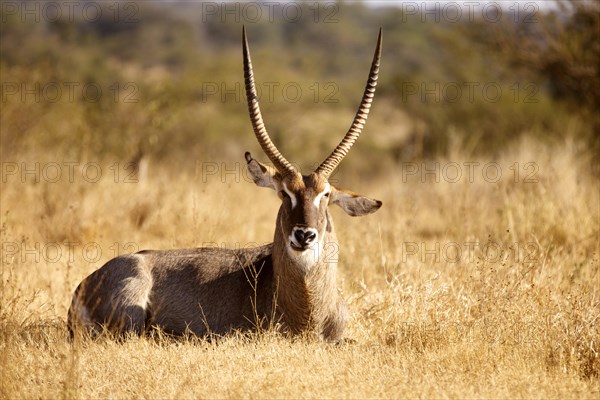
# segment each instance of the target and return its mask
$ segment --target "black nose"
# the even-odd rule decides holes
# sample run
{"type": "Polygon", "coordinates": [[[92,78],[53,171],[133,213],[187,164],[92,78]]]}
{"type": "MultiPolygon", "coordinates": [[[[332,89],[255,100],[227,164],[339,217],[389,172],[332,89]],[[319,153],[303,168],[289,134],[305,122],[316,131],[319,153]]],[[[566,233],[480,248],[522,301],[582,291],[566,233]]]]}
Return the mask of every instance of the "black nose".
{"type": "Polygon", "coordinates": [[[316,234],[314,231],[310,230],[296,229],[294,233],[294,236],[297,242],[302,245],[306,245],[310,243],[316,239],[316,234]]]}

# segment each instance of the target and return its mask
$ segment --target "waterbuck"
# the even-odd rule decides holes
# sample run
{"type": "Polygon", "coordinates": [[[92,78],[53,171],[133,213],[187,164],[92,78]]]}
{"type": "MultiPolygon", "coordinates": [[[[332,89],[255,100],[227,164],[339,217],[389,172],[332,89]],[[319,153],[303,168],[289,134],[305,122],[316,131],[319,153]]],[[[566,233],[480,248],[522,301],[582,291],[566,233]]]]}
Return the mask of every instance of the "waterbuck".
{"type": "Polygon", "coordinates": [[[338,342],[341,338],[348,318],[347,307],[336,286],[338,243],[328,206],[334,203],[351,216],[360,216],[372,213],[381,207],[382,202],[334,187],[327,180],[348,152],[363,128],[374,96],[381,57],[382,36],[380,31],[366,87],[360,105],[349,130],[334,150],[312,174],[303,175],[283,157],[268,135],[260,111],[246,36],[243,28],[243,65],[249,113],[255,135],[274,168],[256,161],[249,153],[245,154],[248,170],[256,185],[273,189],[282,201],[277,216],[273,243],[255,248],[230,250],[218,248],[201,248],[158,251],[148,250],[114,258],[83,280],[75,291],[68,315],[68,324],[71,334],[79,332],[95,335],[106,330],[118,335],[130,332],[141,334],[155,326],[170,334],[221,335],[234,330],[249,330],[276,325],[284,331],[295,334],[305,332],[316,334],[326,341],[338,342]]]}

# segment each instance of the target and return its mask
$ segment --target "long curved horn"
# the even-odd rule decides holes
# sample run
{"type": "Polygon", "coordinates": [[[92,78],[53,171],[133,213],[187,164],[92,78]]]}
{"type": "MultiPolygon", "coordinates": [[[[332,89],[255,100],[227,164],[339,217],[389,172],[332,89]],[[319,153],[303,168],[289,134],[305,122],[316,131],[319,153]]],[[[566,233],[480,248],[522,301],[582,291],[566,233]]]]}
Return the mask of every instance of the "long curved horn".
{"type": "Polygon", "coordinates": [[[321,164],[315,172],[327,178],[330,176],[333,171],[344,158],[360,134],[366,122],[373,98],[375,93],[379,70],[382,44],[382,31],[380,27],[376,49],[373,58],[368,80],[360,105],[350,128],[342,140],[333,151],[321,164]]]}
{"type": "Polygon", "coordinates": [[[246,36],[245,27],[243,27],[243,52],[244,72],[245,84],[249,114],[256,137],[263,150],[279,172],[283,174],[289,173],[291,174],[296,173],[296,169],[284,158],[271,140],[267,132],[264,124],[259,106],[254,80],[253,72],[248,45],[246,36]]]}

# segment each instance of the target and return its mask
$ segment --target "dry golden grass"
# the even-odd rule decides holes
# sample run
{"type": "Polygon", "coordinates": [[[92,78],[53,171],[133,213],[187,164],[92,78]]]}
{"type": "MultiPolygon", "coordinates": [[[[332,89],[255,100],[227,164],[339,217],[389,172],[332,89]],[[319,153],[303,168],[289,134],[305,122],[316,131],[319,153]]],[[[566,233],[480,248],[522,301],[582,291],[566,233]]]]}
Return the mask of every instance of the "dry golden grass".
{"type": "Polygon", "coordinates": [[[176,341],[162,337],[130,338],[121,344],[107,339],[71,345],[67,339],[64,321],[73,290],[81,279],[118,253],[145,248],[194,247],[209,243],[231,247],[271,241],[278,200],[269,192],[228,174],[224,182],[215,175],[204,181],[195,165],[188,171],[166,171],[150,164],[148,177],[137,183],[115,182],[109,163],[103,165],[104,179],[91,184],[76,176],[74,181],[23,183],[11,176],[1,191],[2,291],[0,306],[0,398],[459,398],[598,398],[600,391],[599,193],[598,178],[591,173],[589,161],[572,141],[553,148],[525,140],[496,160],[468,159],[458,150],[438,162],[442,175],[439,183],[401,174],[420,164],[402,164],[367,181],[339,174],[340,185],[383,200],[383,209],[371,216],[355,220],[333,210],[341,247],[340,284],[354,314],[346,335],[357,342],[335,346],[300,338],[290,339],[273,332],[230,336],[214,343],[192,338],[176,341]],[[492,168],[486,181],[482,175],[483,164],[493,161],[501,168],[502,178],[494,184],[492,168]],[[464,176],[458,183],[448,183],[450,162],[461,164],[464,176]],[[464,162],[475,162],[473,182],[468,182],[464,162]],[[523,181],[534,168],[534,182],[523,181]],[[518,163],[519,179],[514,177],[513,163],[518,163]]]}

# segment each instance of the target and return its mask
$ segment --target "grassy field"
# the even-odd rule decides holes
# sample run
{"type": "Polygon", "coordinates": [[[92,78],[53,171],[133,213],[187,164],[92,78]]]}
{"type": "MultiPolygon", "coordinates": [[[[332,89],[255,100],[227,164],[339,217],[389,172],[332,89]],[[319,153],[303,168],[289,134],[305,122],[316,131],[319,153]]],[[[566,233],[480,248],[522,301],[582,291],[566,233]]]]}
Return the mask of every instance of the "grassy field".
{"type": "Polygon", "coordinates": [[[452,11],[438,19],[390,6],[371,7],[361,2],[299,2],[305,17],[293,22],[278,11],[294,2],[279,3],[274,21],[265,13],[259,23],[227,10],[247,3],[182,1],[160,2],[72,2],[79,16],[82,6],[103,5],[105,18],[67,17],[67,2],[50,2],[31,13],[34,3],[8,2],[0,7],[0,81],[2,88],[0,123],[0,399],[93,398],[600,398],[600,146],[599,15],[597,2],[559,2],[559,14],[536,9],[538,2],[507,4],[500,24],[483,14],[454,21],[452,11]],[[338,282],[352,313],[343,345],[326,344],[307,337],[288,338],[274,331],[230,335],[215,342],[193,337],[175,340],[155,331],[151,337],[69,342],[65,319],[74,290],[83,278],[115,256],[141,250],[207,246],[242,247],[272,242],[279,201],[272,191],[255,187],[244,168],[244,150],[264,162],[246,113],[240,46],[242,23],[248,32],[258,87],[266,92],[260,103],[270,135],[284,155],[306,167],[326,156],[348,127],[360,99],[379,27],[384,27],[382,67],[374,106],[364,133],[330,182],[384,202],[374,215],[355,219],[332,207],[341,249],[338,282]],[[296,97],[285,88],[300,88],[304,95],[296,97]],[[64,7],[61,19],[52,14],[57,5],[64,7]],[[493,96],[484,88],[497,89],[503,96],[493,96]]]}
{"type": "Polygon", "coordinates": [[[303,338],[290,339],[273,332],[231,336],[213,343],[196,338],[174,341],[158,334],[150,338],[131,338],[121,344],[108,340],[70,344],[66,336],[65,317],[72,293],[79,281],[114,255],[145,248],[164,249],[213,245],[232,247],[271,241],[278,201],[271,191],[252,186],[239,164],[209,166],[191,160],[188,169],[175,171],[150,163],[146,174],[129,178],[127,165],[85,160],[74,166],[71,177],[67,165],[51,166],[39,152],[22,158],[39,160],[39,170],[29,164],[3,165],[1,204],[2,277],[0,307],[0,398],[468,398],[598,398],[600,391],[599,189],[592,162],[577,142],[566,140],[552,147],[526,137],[494,159],[467,156],[457,148],[438,161],[396,164],[384,171],[370,171],[365,178],[340,173],[334,176],[340,186],[383,200],[383,208],[372,216],[354,219],[334,209],[341,249],[339,283],[354,315],[345,336],[356,342],[335,346],[303,338]]]}

